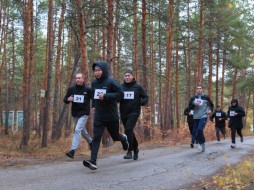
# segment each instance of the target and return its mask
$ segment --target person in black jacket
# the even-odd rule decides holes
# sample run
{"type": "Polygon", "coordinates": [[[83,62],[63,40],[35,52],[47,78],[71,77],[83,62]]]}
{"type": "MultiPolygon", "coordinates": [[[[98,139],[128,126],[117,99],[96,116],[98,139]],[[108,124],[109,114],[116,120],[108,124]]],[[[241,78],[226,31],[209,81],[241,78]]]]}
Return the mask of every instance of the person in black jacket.
{"type": "Polygon", "coordinates": [[[120,110],[121,120],[124,126],[125,132],[128,138],[129,146],[127,153],[124,157],[124,159],[132,159],[137,160],[139,151],[138,147],[138,143],[134,133],[134,128],[139,117],[141,109],[141,106],[143,106],[147,104],[149,99],[147,94],[141,85],[137,84],[135,78],[134,80],[133,74],[131,70],[127,70],[124,74],[124,81],[121,85],[122,88],[124,92],[124,97],[120,102],[120,110]],[[132,150],[134,154],[132,158],[132,150]]]}
{"type": "Polygon", "coordinates": [[[64,98],[64,103],[68,104],[72,102],[71,112],[74,119],[75,125],[75,130],[70,151],[65,154],[70,158],[74,158],[74,155],[75,151],[78,147],[80,140],[81,135],[83,136],[90,146],[91,148],[92,139],[90,135],[89,135],[85,126],[90,112],[90,101],[92,97],[91,90],[92,89],[84,85],[84,74],[82,73],[77,73],[76,76],[75,80],[76,84],[71,86],[67,91],[67,93],[64,98]]]}
{"type": "Polygon", "coordinates": [[[220,141],[220,132],[221,132],[225,140],[226,136],[226,127],[225,129],[226,124],[225,121],[227,120],[227,116],[225,112],[223,111],[222,110],[220,106],[218,105],[217,105],[215,110],[210,117],[210,119],[213,123],[213,119],[215,118],[215,122],[216,134],[217,140],[220,141]]]}
{"type": "Polygon", "coordinates": [[[243,138],[242,131],[243,126],[242,117],[246,116],[245,115],[245,112],[242,107],[238,105],[238,100],[236,99],[232,99],[231,104],[231,105],[228,110],[229,125],[229,127],[231,130],[231,137],[232,143],[231,148],[235,148],[236,147],[235,142],[236,131],[239,136],[240,136],[240,141],[243,142],[243,138]]]}
{"type": "Polygon", "coordinates": [[[124,150],[128,150],[129,146],[127,136],[124,134],[119,134],[119,119],[117,103],[123,98],[123,92],[120,85],[117,81],[112,78],[109,78],[108,73],[108,68],[107,63],[103,62],[96,62],[91,66],[94,72],[95,80],[92,81],[92,92],[93,96],[92,107],[94,110],[94,118],[93,135],[94,135],[92,144],[90,160],[84,160],[82,164],[92,170],[96,170],[97,168],[96,164],[98,151],[100,146],[101,140],[105,127],[106,127],[110,135],[114,141],[121,141],[124,150]]]}
{"type": "MultiPolygon", "coordinates": [[[[192,136],[194,124],[193,114],[193,110],[191,110],[188,106],[186,109],[185,107],[184,114],[186,117],[187,115],[187,121],[190,134],[192,136]]],[[[195,139],[191,139],[191,145],[190,143],[191,148],[194,148],[195,139]]]]}

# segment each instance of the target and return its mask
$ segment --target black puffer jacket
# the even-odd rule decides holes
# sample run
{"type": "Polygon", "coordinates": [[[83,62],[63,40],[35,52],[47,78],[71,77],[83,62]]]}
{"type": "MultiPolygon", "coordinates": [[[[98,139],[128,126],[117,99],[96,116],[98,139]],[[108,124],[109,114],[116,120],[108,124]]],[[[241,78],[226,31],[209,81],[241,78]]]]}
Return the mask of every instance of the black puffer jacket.
{"type": "Polygon", "coordinates": [[[142,86],[136,83],[135,79],[134,79],[129,83],[124,82],[121,86],[124,92],[124,97],[120,102],[120,110],[121,118],[123,119],[129,117],[127,116],[140,115],[141,107],[147,104],[149,100],[149,98],[142,86]]]}
{"type": "Polygon", "coordinates": [[[117,102],[121,100],[123,98],[123,94],[124,94],[121,88],[119,83],[114,79],[108,77],[108,68],[107,63],[103,62],[95,62],[92,67],[93,71],[96,66],[100,67],[103,73],[101,78],[93,80],[92,83],[93,104],[92,105],[95,109],[95,115],[94,119],[96,120],[107,121],[112,121],[119,120],[119,118],[117,106],[117,102]],[[99,91],[104,91],[104,100],[102,100],[96,99],[97,94],[95,94],[99,91]]]}
{"type": "Polygon", "coordinates": [[[74,117],[79,117],[85,115],[89,115],[90,111],[90,100],[92,99],[91,88],[84,85],[80,86],[78,85],[74,85],[68,88],[67,93],[63,99],[64,103],[68,104],[70,103],[67,99],[71,96],[72,96],[73,94],[74,98],[80,99],[78,98],[83,98],[83,102],[77,101],[75,103],[75,99],[72,103],[72,107],[71,110],[73,118],[74,117]]]}
{"type": "Polygon", "coordinates": [[[227,113],[230,120],[229,121],[229,128],[243,128],[242,116],[243,117],[245,116],[245,112],[242,107],[238,105],[238,100],[236,99],[232,99],[231,104],[231,105],[228,110],[228,113],[227,113]],[[233,104],[235,101],[236,105],[234,106],[232,106],[232,102],[233,104]],[[236,113],[236,115],[233,114],[236,113]]]}

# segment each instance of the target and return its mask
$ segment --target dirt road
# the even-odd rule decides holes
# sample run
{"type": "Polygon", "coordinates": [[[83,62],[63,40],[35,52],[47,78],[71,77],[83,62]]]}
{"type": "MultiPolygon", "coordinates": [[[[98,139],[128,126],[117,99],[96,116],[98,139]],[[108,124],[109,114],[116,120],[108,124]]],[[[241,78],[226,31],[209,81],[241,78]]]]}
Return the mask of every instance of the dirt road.
{"type": "Polygon", "coordinates": [[[0,170],[0,189],[9,190],[73,190],[150,190],[158,190],[162,189],[169,190],[175,190],[209,176],[217,171],[228,163],[234,163],[238,162],[245,156],[254,151],[254,137],[246,137],[243,143],[239,143],[239,137],[237,140],[238,146],[235,150],[230,148],[230,140],[228,139],[219,142],[208,142],[206,151],[203,153],[199,153],[196,147],[192,150],[188,145],[184,145],[167,148],[160,148],[148,150],[140,150],[139,160],[123,160],[123,153],[98,160],[98,169],[94,171],[84,167],[80,161],[76,161],[28,166],[16,169],[4,169],[0,170]]]}

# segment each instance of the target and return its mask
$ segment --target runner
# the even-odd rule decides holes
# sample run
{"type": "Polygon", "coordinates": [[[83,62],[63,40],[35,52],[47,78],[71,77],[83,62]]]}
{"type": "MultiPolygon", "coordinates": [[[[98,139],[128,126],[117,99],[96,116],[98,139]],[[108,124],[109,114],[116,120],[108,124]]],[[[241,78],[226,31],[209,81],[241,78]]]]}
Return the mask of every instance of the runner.
{"type": "MultiPolygon", "coordinates": [[[[194,125],[193,113],[193,110],[190,110],[188,106],[184,111],[184,115],[187,116],[187,120],[189,131],[192,138],[193,129],[194,125]]],[[[195,139],[191,138],[191,142],[190,147],[193,148],[194,148],[195,139]]]]}
{"type": "Polygon", "coordinates": [[[124,126],[125,132],[128,138],[129,146],[127,153],[124,157],[124,159],[132,159],[137,160],[139,151],[138,147],[138,143],[134,133],[134,128],[139,117],[141,109],[141,106],[143,106],[147,104],[149,99],[147,94],[141,85],[136,83],[136,81],[133,76],[133,74],[131,70],[129,70],[124,73],[124,81],[121,85],[122,88],[124,92],[124,97],[120,102],[120,110],[121,120],[124,126]],[[132,150],[134,154],[132,157],[132,150]]]}
{"type": "Polygon", "coordinates": [[[226,127],[225,129],[226,124],[225,121],[227,120],[227,116],[225,112],[223,111],[222,110],[220,106],[218,105],[217,105],[215,110],[210,117],[211,122],[213,122],[214,117],[215,119],[216,136],[216,137],[219,142],[220,140],[220,132],[221,132],[225,140],[226,136],[226,127]]]}
{"type": "Polygon", "coordinates": [[[92,97],[91,92],[91,88],[85,86],[84,81],[84,74],[82,73],[77,73],[76,76],[75,81],[76,83],[67,90],[67,94],[64,98],[64,103],[69,104],[71,101],[72,105],[72,106],[71,110],[75,125],[75,129],[72,141],[71,150],[65,154],[67,156],[73,159],[74,157],[75,152],[77,149],[80,142],[80,140],[81,134],[86,141],[87,141],[91,148],[92,139],[90,135],[89,135],[85,126],[90,112],[90,100],[92,97]]]}
{"type": "Polygon", "coordinates": [[[235,148],[236,146],[235,138],[236,136],[236,132],[240,137],[240,141],[243,142],[243,138],[242,131],[243,126],[242,117],[246,116],[245,115],[245,112],[243,108],[242,107],[238,105],[238,100],[236,99],[232,99],[231,104],[231,105],[228,110],[229,126],[229,127],[231,130],[231,139],[232,143],[231,148],[235,148]]]}
{"type": "Polygon", "coordinates": [[[91,155],[90,160],[84,160],[83,165],[93,170],[97,169],[96,163],[97,159],[97,155],[98,153],[101,140],[105,127],[106,127],[110,135],[114,141],[121,141],[124,150],[128,150],[129,145],[127,137],[125,134],[119,134],[119,118],[117,106],[117,102],[123,98],[123,92],[118,82],[112,78],[108,78],[108,68],[107,63],[103,62],[96,62],[91,66],[94,72],[95,80],[92,81],[92,86],[93,102],[92,106],[94,110],[94,123],[93,132],[94,136],[91,151],[91,155]]]}
{"type": "Polygon", "coordinates": [[[205,138],[204,133],[203,131],[206,125],[208,115],[213,111],[214,106],[209,96],[204,94],[204,91],[202,86],[197,86],[196,90],[197,94],[191,98],[190,102],[189,103],[189,108],[192,109],[193,109],[194,127],[193,126],[192,140],[195,139],[199,145],[198,148],[199,151],[200,149],[203,153],[205,150],[205,138]]]}

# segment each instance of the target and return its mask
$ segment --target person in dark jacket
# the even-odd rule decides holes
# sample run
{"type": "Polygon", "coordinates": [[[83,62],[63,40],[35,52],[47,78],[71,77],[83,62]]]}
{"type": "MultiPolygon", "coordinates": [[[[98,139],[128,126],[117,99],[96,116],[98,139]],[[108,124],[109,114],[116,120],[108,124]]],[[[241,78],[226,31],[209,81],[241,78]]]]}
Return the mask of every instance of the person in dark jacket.
{"type": "Polygon", "coordinates": [[[225,112],[223,111],[222,110],[220,106],[218,105],[217,105],[215,110],[210,117],[211,122],[213,122],[213,121],[215,117],[215,122],[216,134],[217,140],[220,141],[220,132],[221,132],[225,140],[226,136],[226,127],[225,129],[226,124],[227,116],[225,112]]]}
{"type": "Polygon", "coordinates": [[[75,80],[76,84],[69,87],[63,101],[67,104],[72,103],[71,112],[74,119],[75,125],[75,130],[70,151],[65,154],[70,158],[74,158],[74,154],[78,147],[80,140],[81,135],[83,136],[90,146],[91,148],[92,139],[90,135],[89,135],[85,126],[90,112],[90,100],[92,99],[91,88],[87,87],[84,83],[84,74],[82,73],[77,73],[76,76],[75,80]]]}
{"type": "Polygon", "coordinates": [[[141,106],[147,105],[149,98],[147,94],[141,85],[136,83],[136,81],[133,76],[133,74],[131,70],[127,70],[124,74],[124,81],[121,85],[122,88],[124,92],[124,97],[120,102],[120,110],[121,120],[124,126],[125,132],[128,138],[129,146],[127,153],[124,157],[124,159],[132,159],[137,160],[139,151],[138,147],[138,143],[134,133],[134,128],[139,117],[141,110],[141,106]],[[132,150],[134,154],[132,158],[132,150]]]}
{"type": "Polygon", "coordinates": [[[205,143],[204,128],[205,128],[208,116],[209,115],[210,115],[213,110],[214,106],[209,96],[204,94],[204,90],[202,86],[198,85],[196,89],[197,94],[191,98],[191,99],[189,103],[189,108],[194,111],[193,112],[194,124],[192,136],[192,141],[196,140],[199,145],[198,146],[198,150],[201,150],[203,153],[205,150],[205,143]]]}
{"type": "MultiPolygon", "coordinates": [[[[192,136],[194,124],[193,114],[193,110],[191,110],[188,106],[186,109],[185,107],[184,114],[186,117],[187,115],[187,121],[190,134],[192,136]]],[[[191,148],[194,148],[195,139],[191,139],[191,145],[190,143],[191,148]]]]}
{"type": "Polygon", "coordinates": [[[84,166],[89,168],[89,169],[93,170],[97,169],[96,163],[97,159],[97,155],[98,153],[101,140],[105,127],[106,127],[110,135],[114,141],[121,141],[124,150],[128,150],[129,146],[127,136],[124,134],[119,134],[119,119],[117,103],[122,99],[124,94],[119,83],[115,80],[113,78],[109,78],[108,73],[108,68],[107,63],[103,62],[96,62],[91,66],[94,72],[95,80],[92,81],[92,92],[93,96],[92,107],[94,110],[94,118],[93,135],[94,135],[92,144],[90,160],[84,160],[83,163],[84,166]]]}
{"type": "Polygon", "coordinates": [[[228,113],[229,123],[229,127],[231,130],[231,139],[232,143],[231,148],[235,148],[236,147],[235,142],[236,132],[240,137],[240,141],[243,142],[243,137],[242,132],[243,124],[242,117],[246,116],[245,115],[245,112],[243,108],[242,107],[238,105],[238,100],[236,99],[232,99],[231,104],[231,105],[228,110],[227,115],[228,113]]]}

